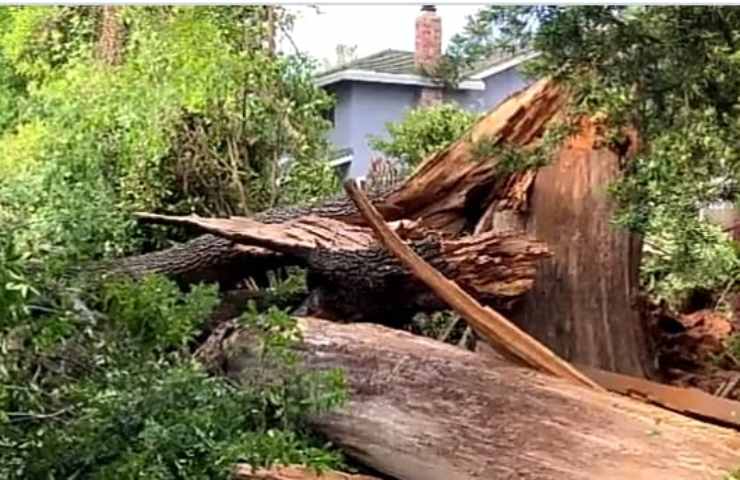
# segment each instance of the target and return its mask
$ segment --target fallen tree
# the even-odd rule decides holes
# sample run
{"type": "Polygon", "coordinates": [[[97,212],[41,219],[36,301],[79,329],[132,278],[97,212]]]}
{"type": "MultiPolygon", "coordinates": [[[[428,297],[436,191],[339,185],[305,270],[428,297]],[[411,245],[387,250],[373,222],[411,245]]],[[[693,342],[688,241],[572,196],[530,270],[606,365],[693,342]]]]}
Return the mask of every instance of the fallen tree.
{"type": "MultiPolygon", "coordinates": [[[[508,99],[474,125],[470,131],[447,148],[429,157],[412,175],[395,188],[374,195],[373,203],[387,222],[408,221],[423,231],[430,230],[441,240],[431,243],[435,254],[423,258],[450,277],[479,300],[505,309],[524,292],[519,288],[514,295],[491,294],[498,279],[485,254],[492,247],[477,240],[505,232],[511,237],[544,239],[556,254],[550,262],[541,262],[535,291],[512,317],[515,322],[565,359],[591,366],[642,376],[652,374],[651,347],[642,325],[635,296],[637,267],[640,256],[640,240],[610,224],[612,207],[605,190],[631,154],[630,148],[605,144],[596,125],[588,121],[554,153],[553,164],[542,169],[513,172],[499,168],[503,150],[517,147],[527,152],[542,144],[547,125],[563,119],[568,92],[550,80],[542,80],[508,99]],[[474,266],[467,280],[456,276],[461,270],[443,254],[437,242],[477,242],[481,249],[469,252],[465,263],[474,266]],[[441,257],[441,264],[435,264],[434,257],[441,257]]],[[[208,219],[163,217],[149,214],[139,215],[143,221],[182,223],[198,227],[223,238],[217,243],[224,255],[209,257],[228,277],[234,270],[253,276],[267,263],[258,261],[267,251],[279,254],[278,263],[307,265],[311,299],[305,312],[327,318],[402,323],[415,311],[441,308],[435,296],[367,247],[369,236],[363,233],[363,219],[346,198],[311,207],[269,211],[254,218],[208,219]],[[236,269],[229,268],[222,258],[235,258],[250,264],[236,269]],[[223,251],[244,244],[251,250],[232,255],[223,251]]],[[[502,265],[525,265],[512,284],[531,287],[529,260],[518,255],[502,265]]],[[[175,261],[178,256],[192,257],[192,245],[187,244],[172,250],[155,254],[168,259],[166,265],[187,263],[175,261]]],[[[188,263],[196,269],[213,270],[207,261],[188,263]]],[[[201,248],[216,238],[206,237],[197,246],[201,248]]],[[[413,245],[418,254],[425,243],[413,245]]],[[[130,259],[138,265],[152,262],[130,259]]]]}
{"type": "MultiPolygon", "coordinates": [[[[509,176],[496,171],[496,158],[481,158],[476,153],[476,146],[481,142],[494,140],[501,145],[525,145],[541,136],[545,126],[561,109],[565,101],[562,90],[551,82],[543,80],[526,90],[509,98],[474,126],[466,136],[428,159],[408,178],[395,187],[368,195],[387,221],[403,219],[419,220],[421,226],[453,236],[465,230],[472,231],[490,202],[494,201],[514,209],[526,208],[526,192],[534,178],[533,174],[509,176]]],[[[170,265],[183,265],[174,272],[183,277],[200,278],[200,271],[225,268],[229,259],[245,259],[244,252],[227,252],[236,245],[207,234],[176,247],[152,254],[124,259],[115,266],[116,270],[168,274],[174,271],[170,265]],[[199,262],[184,260],[199,257],[199,252],[210,249],[220,254],[215,256],[207,256],[199,262]]],[[[348,224],[362,224],[362,220],[351,202],[345,196],[324,202],[318,205],[275,209],[256,215],[253,220],[265,224],[274,224],[309,216],[335,220],[348,224]]],[[[158,217],[144,214],[140,219],[145,222],[159,222],[158,217]]]]}
{"type": "MultiPolygon", "coordinates": [[[[147,215],[147,220],[195,227],[252,248],[269,249],[309,268],[309,283],[321,297],[311,312],[325,318],[351,320],[356,316],[389,324],[397,323],[418,311],[437,310],[445,306],[392,257],[376,244],[369,228],[309,215],[277,224],[265,224],[249,218],[235,217],[220,219],[147,215]]],[[[498,235],[492,232],[454,239],[446,238],[415,224],[397,223],[395,227],[417,253],[474,296],[490,303],[506,305],[523,294],[531,287],[537,261],[547,256],[548,252],[544,245],[534,240],[514,234],[498,235]]]]}
{"type": "MultiPolygon", "coordinates": [[[[675,480],[717,480],[739,464],[740,433],[707,424],[627,398],[592,390],[515,365],[503,359],[486,357],[418,336],[370,324],[345,325],[304,317],[298,321],[304,339],[300,347],[306,365],[311,368],[342,368],[348,384],[351,399],[343,410],[313,419],[314,426],[348,454],[376,470],[400,480],[474,480],[493,478],[592,480],[622,480],[626,478],[669,478],[675,480]]],[[[238,379],[248,364],[254,334],[230,322],[221,326],[199,351],[199,357],[214,371],[238,379]]]]}

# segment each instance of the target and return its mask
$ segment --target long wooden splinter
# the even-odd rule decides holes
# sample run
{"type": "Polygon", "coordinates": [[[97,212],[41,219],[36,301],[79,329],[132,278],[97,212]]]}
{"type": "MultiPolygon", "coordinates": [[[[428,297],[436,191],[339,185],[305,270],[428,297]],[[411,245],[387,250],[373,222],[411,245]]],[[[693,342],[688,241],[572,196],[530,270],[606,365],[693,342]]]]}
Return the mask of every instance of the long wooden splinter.
{"type": "Polygon", "coordinates": [[[381,244],[401,262],[413,274],[429,287],[434,293],[460,315],[483,337],[502,353],[512,357],[528,366],[575,382],[591,388],[605,390],[529,335],[521,330],[499,313],[488,307],[484,307],[457,285],[427,263],[402,241],[398,235],[389,228],[380,214],[370,202],[354,180],[350,179],[344,182],[345,190],[377,237],[381,244]]]}

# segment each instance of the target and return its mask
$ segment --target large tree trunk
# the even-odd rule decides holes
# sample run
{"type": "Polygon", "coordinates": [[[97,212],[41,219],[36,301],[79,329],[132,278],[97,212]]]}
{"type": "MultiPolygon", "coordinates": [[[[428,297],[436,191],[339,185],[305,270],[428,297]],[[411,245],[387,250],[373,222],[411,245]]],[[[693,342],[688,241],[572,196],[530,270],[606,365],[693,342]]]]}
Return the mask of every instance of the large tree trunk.
{"type": "MultiPolygon", "coordinates": [[[[517,366],[504,360],[485,357],[434,341],[375,325],[363,324],[343,325],[304,317],[298,321],[303,334],[302,354],[310,368],[343,368],[350,392],[350,402],[342,410],[313,419],[315,427],[354,458],[376,470],[400,480],[470,480],[493,479],[592,480],[657,479],[686,480],[717,480],[740,463],[740,435],[736,432],[706,424],[625,397],[599,392],[517,366]]],[[[246,357],[253,334],[232,325],[220,328],[198,354],[213,369],[236,378],[251,361],[246,357]]]]}
{"type": "Polygon", "coordinates": [[[605,146],[595,146],[599,140],[595,125],[585,121],[581,132],[564,146],[551,164],[539,170],[531,193],[529,214],[526,224],[526,233],[546,243],[553,251],[553,256],[541,262],[537,271],[535,285],[511,315],[516,323],[568,361],[637,376],[650,376],[653,369],[647,331],[642,321],[637,302],[641,241],[636,236],[612,224],[614,206],[606,189],[620,177],[620,166],[624,158],[605,146]]]}

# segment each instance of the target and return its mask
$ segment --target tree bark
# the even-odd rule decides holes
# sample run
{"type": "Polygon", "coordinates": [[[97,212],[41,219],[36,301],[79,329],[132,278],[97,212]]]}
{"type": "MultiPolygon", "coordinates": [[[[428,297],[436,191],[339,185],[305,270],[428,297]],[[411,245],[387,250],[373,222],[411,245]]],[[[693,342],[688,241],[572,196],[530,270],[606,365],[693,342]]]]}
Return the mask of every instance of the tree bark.
{"type": "Polygon", "coordinates": [[[121,18],[121,7],[113,5],[102,6],[102,19],[98,38],[97,47],[98,57],[106,64],[111,66],[120,64],[123,59],[123,54],[125,39],[125,27],[121,18]]]}
{"type": "Polygon", "coordinates": [[[209,283],[218,282],[223,289],[228,289],[252,274],[259,275],[270,269],[274,269],[287,263],[282,254],[261,248],[241,245],[229,240],[212,235],[202,235],[191,241],[160,251],[129,257],[110,263],[99,265],[96,270],[107,276],[125,275],[138,279],[150,274],[160,274],[168,276],[183,286],[198,283],[209,283]]]}
{"type": "Polygon", "coordinates": [[[620,177],[623,157],[605,146],[598,146],[597,125],[585,121],[581,132],[569,140],[550,165],[539,169],[531,194],[529,214],[526,225],[526,233],[546,243],[553,251],[553,256],[541,262],[536,275],[535,286],[514,309],[510,316],[516,323],[564,358],[575,363],[642,377],[650,376],[653,371],[651,347],[637,303],[641,242],[638,237],[612,224],[614,206],[607,192],[607,187],[620,177]]]}
{"type": "MultiPolygon", "coordinates": [[[[251,248],[268,248],[308,267],[309,286],[318,289],[318,302],[307,312],[325,317],[347,320],[369,319],[390,325],[403,325],[414,312],[440,309],[445,307],[430,290],[412,276],[392,255],[388,255],[375,241],[371,229],[326,218],[306,216],[278,224],[266,224],[244,217],[214,219],[190,216],[182,217],[147,215],[148,220],[200,228],[251,248]]],[[[410,244],[414,251],[475,297],[491,304],[507,305],[531,288],[535,262],[548,254],[543,244],[519,235],[497,235],[492,233],[449,239],[408,222],[396,222],[393,226],[410,244]]]]}
{"type": "MultiPolygon", "coordinates": [[[[478,480],[482,479],[609,480],[669,478],[673,480],[717,480],[739,464],[740,433],[707,424],[624,397],[588,389],[514,365],[502,359],[488,358],[439,342],[371,324],[344,325],[304,317],[298,321],[304,338],[300,348],[307,368],[343,368],[351,399],[341,410],[312,419],[314,427],[350,455],[375,470],[401,480],[478,480]]],[[[247,344],[254,340],[254,335],[233,325],[225,325],[199,350],[199,357],[213,370],[238,378],[244,364],[249,364],[247,344]]]]}

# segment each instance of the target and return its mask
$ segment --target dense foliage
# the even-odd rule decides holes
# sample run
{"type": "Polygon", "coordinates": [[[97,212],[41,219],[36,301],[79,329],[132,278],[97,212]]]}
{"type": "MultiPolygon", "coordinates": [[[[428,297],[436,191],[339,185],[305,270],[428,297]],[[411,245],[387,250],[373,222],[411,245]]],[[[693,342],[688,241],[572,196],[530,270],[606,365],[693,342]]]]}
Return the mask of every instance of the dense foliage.
{"type": "Polygon", "coordinates": [[[62,252],[76,262],[85,255],[119,254],[132,248],[129,215],[131,210],[160,210],[183,213],[220,214],[247,213],[285,202],[314,199],[333,190],[337,183],[325,159],[327,121],[322,117],[332,100],[311,82],[312,63],[298,55],[280,55],[260,47],[266,35],[261,6],[232,9],[177,7],[145,8],[121,7],[119,20],[126,30],[121,64],[109,65],[97,58],[95,37],[101,21],[100,8],[21,8],[0,10],[0,63],[9,67],[3,74],[11,78],[0,89],[0,100],[19,106],[0,134],[0,215],[21,218],[26,226],[18,241],[43,254],[62,252]]]}
{"type": "Polygon", "coordinates": [[[386,127],[389,138],[377,137],[371,137],[370,144],[373,149],[388,156],[402,161],[411,167],[415,166],[431,153],[440,150],[459,138],[470,128],[477,118],[476,114],[468,111],[453,103],[443,103],[435,106],[416,108],[409,110],[401,121],[388,123],[386,127]]]}
{"type": "Polygon", "coordinates": [[[319,467],[337,465],[340,459],[307,431],[303,420],[306,415],[339,405],[343,400],[342,378],[335,372],[304,372],[290,347],[300,338],[291,316],[273,308],[259,314],[255,308],[241,320],[262,337],[255,369],[236,384],[207,374],[200,365],[191,359],[188,347],[218,301],[215,287],[197,286],[185,295],[169,280],[152,277],[143,282],[117,281],[106,286],[100,299],[83,315],[73,308],[27,322],[3,339],[0,441],[0,474],[4,478],[226,478],[233,462],[241,461],[261,466],[275,461],[309,463],[319,467]],[[34,330],[32,335],[22,335],[22,329],[34,330]]]}
{"type": "MultiPolygon", "coordinates": [[[[143,230],[132,221],[131,212],[139,209],[183,213],[219,214],[248,213],[280,204],[314,200],[335,190],[338,183],[326,160],[325,113],[332,100],[311,82],[313,64],[302,56],[274,51],[275,31],[290,29],[291,19],[278,7],[249,6],[236,8],[148,7],[0,7],[0,444],[0,478],[224,478],[234,460],[260,464],[276,461],[335,466],[340,458],[305,428],[303,417],[342,402],[341,377],[334,372],[319,374],[304,372],[289,347],[299,338],[290,317],[262,302],[242,319],[262,337],[259,366],[275,376],[250,376],[238,384],[208,375],[191,357],[191,350],[207,331],[207,320],[220,300],[215,286],[194,285],[185,293],[165,278],[151,277],[136,283],[122,278],[102,282],[90,263],[148,249],[157,243],[157,230],[143,230]]],[[[276,303],[296,288],[293,284],[274,288],[276,303]]]]}
{"type": "Polygon", "coordinates": [[[740,271],[740,261],[727,236],[701,219],[700,210],[722,199],[737,203],[740,154],[736,146],[740,137],[738,110],[740,106],[740,56],[736,53],[740,35],[740,11],[727,7],[553,6],[486,7],[470,20],[466,30],[452,39],[443,70],[454,81],[464,70],[498,49],[509,51],[537,50],[540,55],[527,66],[530,74],[537,76],[552,75],[567,83],[572,93],[574,113],[596,114],[608,118],[611,138],[619,139],[625,125],[638,129],[642,147],[637,157],[628,165],[624,180],[612,188],[620,207],[616,220],[619,224],[645,234],[649,244],[658,245],[661,255],[647,257],[646,280],[654,292],[676,301],[693,288],[722,289],[735,282],[740,271]]]}

